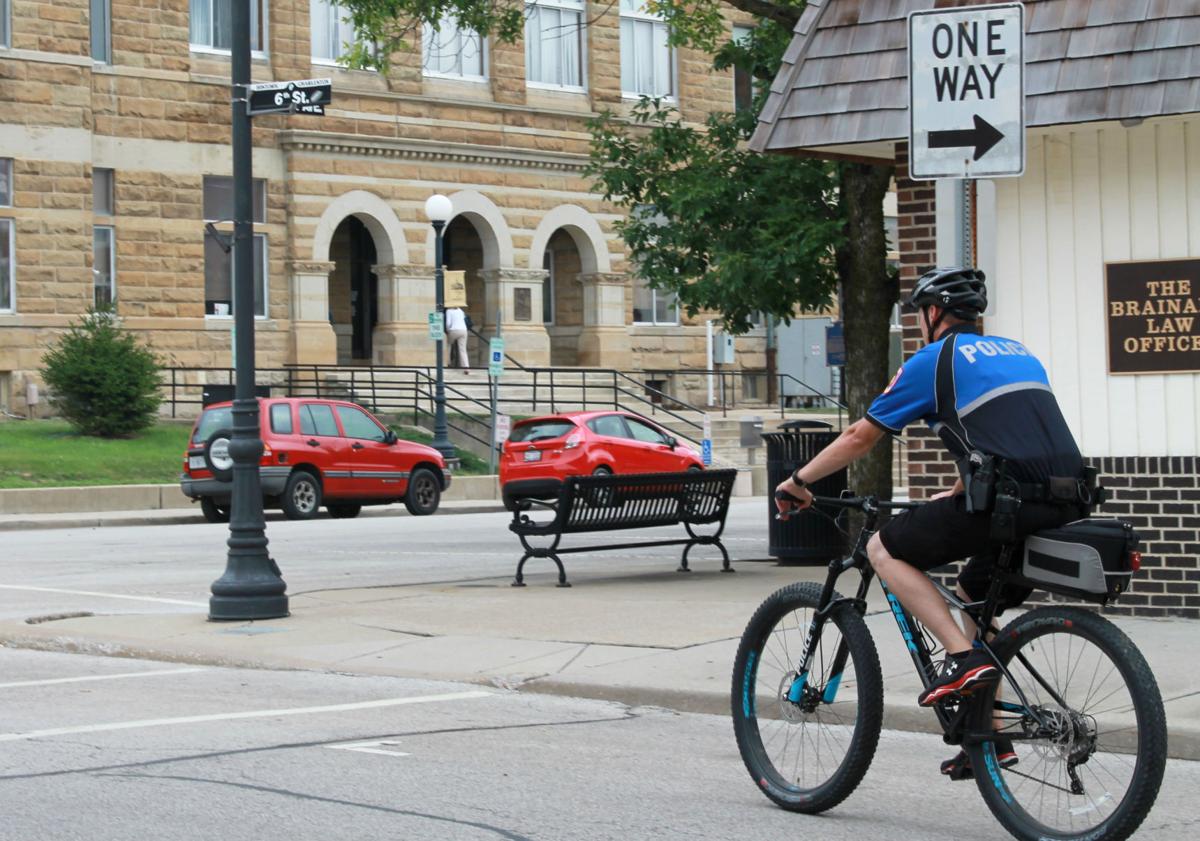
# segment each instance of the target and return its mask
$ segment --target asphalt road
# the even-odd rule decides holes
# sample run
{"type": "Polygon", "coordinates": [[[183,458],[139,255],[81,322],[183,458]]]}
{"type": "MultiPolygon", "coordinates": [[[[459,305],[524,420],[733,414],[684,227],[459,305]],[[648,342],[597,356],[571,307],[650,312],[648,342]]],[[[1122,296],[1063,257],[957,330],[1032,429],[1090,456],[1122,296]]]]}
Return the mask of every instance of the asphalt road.
{"type": "MultiPolygon", "coordinates": [[[[891,841],[1004,837],[971,783],[949,783],[937,773],[947,749],[931,736],[885,731],[873,766],[860,789],[832,813],[818,817],[787,814],[761,796],[741,766],[727,718],[394,678],[208,668],[53,653],[0,650],[0,840],[42,839],[368,839],[393,838],[411,841],[640,839],[823,838],[891,841]]],[[[1200,764],[1172,761],[1157,807],[1138,837],[1161,839],[1194,838],[1200,821],[1193,804],[1200,764]]]]}
{"type": "MultiPolygon", "coordinates": [[[[0,618],[24,618],[72,612],[194,611],[207,606],[210,584],[224,572],[228,525],[198,524],[6,532],[0,535],[0,618]]],[[[269,551],[279,564],[291,594],[342,587],[364,587],[511,577],[521,552],[517,538],[506,529],[512,515],[495,512],[418,517],[404,516],[333,520],[325,517],[307,522],[281,521],[268,523],[269,551]]],[[[762,499],[733,501],[723,539],[734,559],[767,558],[766,515],[762,499]]],[[[622,570],[673,568],[672,555],[661,550],[622,551],[620,562],[622,570]]],[[[600,553],[571,555],[571,571],[610,569],[612,560],[600,553]]],[[[646,540],[658,532],[664,537],[679,538],[680,528],[629,532],[631,539],[646,540]]],[[[718,555],[703,546],[691,553],[695,564],[718,555]]],[[[530,561],[526,574],[550,571],[550,562],[530,561]]]]}

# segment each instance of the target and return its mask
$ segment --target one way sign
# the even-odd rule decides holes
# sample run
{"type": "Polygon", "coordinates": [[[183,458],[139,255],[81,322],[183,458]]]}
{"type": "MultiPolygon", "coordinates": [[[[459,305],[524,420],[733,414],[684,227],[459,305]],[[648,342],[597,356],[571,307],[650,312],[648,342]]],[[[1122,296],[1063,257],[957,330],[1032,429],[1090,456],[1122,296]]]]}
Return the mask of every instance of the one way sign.
{"type": "Polygon", "coordinates": [[[1025,151],[1023,56],[1024,8],[1021,2],[911,13],[909,17],[910,175],[911,179],[980,178],[1021,175],[1024,171],[1025,151]]]}

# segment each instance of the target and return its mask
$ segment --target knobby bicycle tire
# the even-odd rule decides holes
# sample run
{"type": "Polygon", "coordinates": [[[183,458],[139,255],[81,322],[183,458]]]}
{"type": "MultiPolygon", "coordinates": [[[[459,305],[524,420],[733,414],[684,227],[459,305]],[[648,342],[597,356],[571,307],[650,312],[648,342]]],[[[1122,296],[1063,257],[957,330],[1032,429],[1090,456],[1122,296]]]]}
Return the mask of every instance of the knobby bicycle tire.
{"type": "MultiPolygon", "coordinates": [[[[1077,608],[1053,606],[1034,609],[1011,622],[998,635],[993,649],[1030,700],[1057,729],[1060,737],[1028,741],[1014,738],[1019,760],[1010,770],[999,767],[992,742],[965,746],[972,762],[979,791],[996,818],[1017,838],[1038,841],[1124,841],[1138,828],[1154,804],[1162,779],[1168,750],[1165,716],[1157,684],[1142,654],[1121,630],[1099,614],[1077,608]],[[1017,657],[1018,651],[1053,689],[1069,709],[1065,712],[1017,657]],[[1068,760],[1080,760],[1085,753],[1088,759],[1073,766],[1082,793],[1073,793],[1068,760]],[[1118,799],[1111,791],[1126,786],[1118,799]],[[1046,823],[1048,811],[1054,825],[1046,823]]],[[[977,732],[991,729],[997,691],[1005,680],[977,693],[970,715],[971,728],[977,732]]],[[[1021,713],[1011,688],[1000,688],[1001,700],[1010,710],[997,713],[1014,733],[1019,732],[1021,713]]]]}
{"type": "Polygon", "coordinates": [[[819,703],[809,714],[787,699],[811,620],[819,600],[821,585],[798,582],[775,592],[762,603],[746,626],[735,660],[731,692],[733,724],[740,754],[752,779],[769,799],[786,810],[814,814],[835,807],[855,790],[871,764],[880,736],[883,706],[882,680],[877,651],[865,623],[852,605],[843,603],[832,611],[812,660],[812,685],[820,698],[833,698],[832,704],[819,703]],[[828,672],[838,641],[847,641],[849,658],[841,677],[835,679],[828,672]],[[835,756],[844,749],[844,756],[826,771],[821,759],[822,750],[835,756]],[[794,763],[787,757],[790,745],[796,757],[794,763]]]}

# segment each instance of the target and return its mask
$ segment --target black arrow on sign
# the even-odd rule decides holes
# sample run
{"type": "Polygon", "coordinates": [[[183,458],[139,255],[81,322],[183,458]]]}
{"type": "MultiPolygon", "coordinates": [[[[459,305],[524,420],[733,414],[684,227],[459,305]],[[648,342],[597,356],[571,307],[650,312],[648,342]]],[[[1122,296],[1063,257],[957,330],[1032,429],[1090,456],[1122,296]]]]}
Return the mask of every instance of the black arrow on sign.
{"type": "Polygon", "coordinates": [[[977,161],[999,142],[1004,136],[1001,132],[977,114],[974,117],[974,129],[928,131],[928,147],[934,148],[975,147],[973,160],[977,161]]]}

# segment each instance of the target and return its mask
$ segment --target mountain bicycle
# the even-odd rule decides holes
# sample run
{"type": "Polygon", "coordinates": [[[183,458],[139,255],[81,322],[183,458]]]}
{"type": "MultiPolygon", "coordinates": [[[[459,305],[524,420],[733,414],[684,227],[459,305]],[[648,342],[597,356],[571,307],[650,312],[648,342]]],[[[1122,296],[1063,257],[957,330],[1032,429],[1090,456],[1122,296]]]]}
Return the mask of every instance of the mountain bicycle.
{"type": "MultiPolygon", "coordinates": [[[[1001,680],[980,686],[971,696],[940,702],[933,707],[947,744],[958,745],[967,753],[979,791],[995,817],[1014,837],[1036,841],[1120,841],[1134,832],[1152,807],[1164,774],[1167,745],[1165,718],[1158,686],[1142,654],[1114,624],[1093,611],[1051,604],[1025,612],[993,636],[976,640],[1001,669],[1001,680]],[[1017,764],[997,760],[996,739],[1010,739],[1017,753],[1017,764]]],[[[835,807],[853,792],[867,772],[878,744],[883,714],[883,686],[878,654],[864,619],[873,571],[865,551],[881,512],[918,507],[919,503],[879,501],[871,497],[815,498],[816,509],[860,510],[865,522],[849,557],[831,562],[825,584],[794,583],[767,597],[748,623],[737,652],[732,680],[732,712],[738,749],[753,780],[770,800],[787,810],[813,815],[835,807]],[[862,573],[855,595],[846,598],[834,589],[839,576],[853,568],[862,573]]],[[[880,580],[886,600],[925,688],[937,677],[942,647],[880,580]]],[[[935,581],[946,603],[969,614],[979,629],[993,629],[1005,581],[1013,565],[1013,544],[1001,545],[991,586],[984,601],[965,603],[935,581]]]]}

